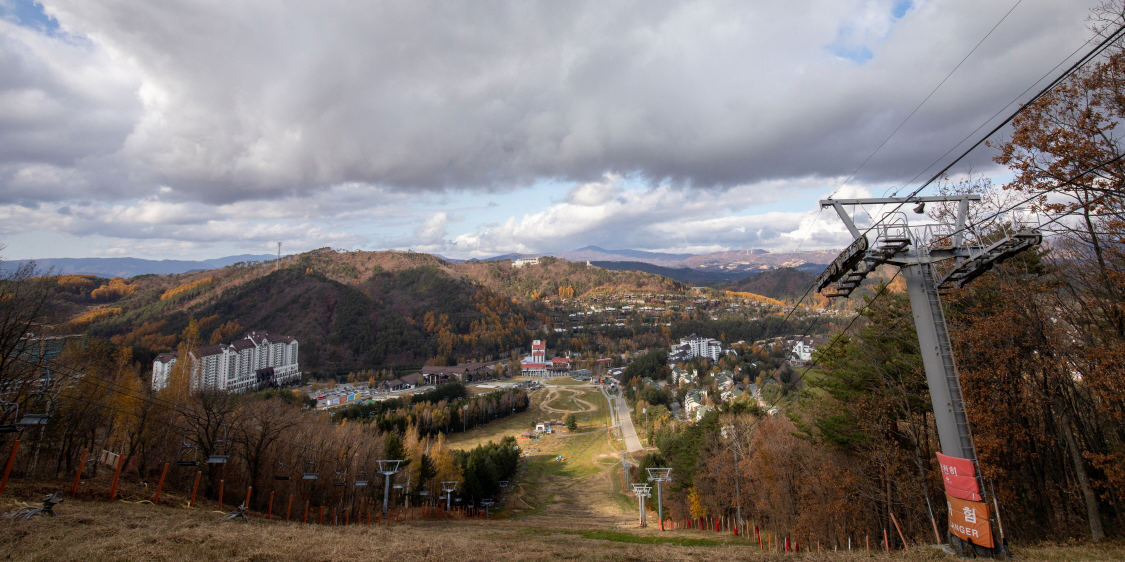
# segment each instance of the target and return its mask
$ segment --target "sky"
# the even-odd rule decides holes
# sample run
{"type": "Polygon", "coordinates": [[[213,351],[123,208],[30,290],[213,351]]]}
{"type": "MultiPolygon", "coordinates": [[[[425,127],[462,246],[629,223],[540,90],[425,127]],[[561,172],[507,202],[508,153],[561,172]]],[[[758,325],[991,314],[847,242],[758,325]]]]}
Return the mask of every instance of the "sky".
{"type": "MultiPolygon", "coordinates": [[[[1088,16],[1099,0],[994,0],[588,1],[383,2],[264,0],[218,1],[0,0],[0,242],[4,259],[129,256],[156,259],[200,259],[239,254],[292,253],[323,247],[367,250],[408,249],[457,258],[564,251],[585,246],[691,253],[762,248],[777,252],[840,248],[850,241],[839,219],[816,204],[821,198],[879,196],[916,186],[981,134],[975,130],[1071,62],[1091,37],[1088,16]]],[[[951,173],[989,176],[1001,184],[1008,175],[983,148],[959,163],[951,173]]]]}

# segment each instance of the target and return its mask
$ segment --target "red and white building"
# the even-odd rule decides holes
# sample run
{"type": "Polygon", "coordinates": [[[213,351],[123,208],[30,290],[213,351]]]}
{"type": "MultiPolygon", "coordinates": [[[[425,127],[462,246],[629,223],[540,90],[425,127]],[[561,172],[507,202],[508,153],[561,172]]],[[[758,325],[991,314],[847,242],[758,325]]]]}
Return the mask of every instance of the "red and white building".
{"type": "Polygon", "coordinates": [[[525,376],[553,377],[558,376],[565,376],[569,374],[572,366],[571,358],[558,357],[547,360],[546,342],[542,340],[533,340],[531,355],[526,356],[521,362],[521,374],[525,376]]]}

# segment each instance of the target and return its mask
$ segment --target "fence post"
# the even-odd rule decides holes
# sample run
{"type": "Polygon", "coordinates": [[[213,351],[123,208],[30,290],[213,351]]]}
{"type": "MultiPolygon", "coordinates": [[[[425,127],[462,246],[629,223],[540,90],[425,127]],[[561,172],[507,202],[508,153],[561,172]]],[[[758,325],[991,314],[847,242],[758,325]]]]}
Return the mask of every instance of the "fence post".
{"type": "Polygon", "coordinates": [[[250,500],[252,491],[252,487],[253,486],[249,487],[248,486],[246,499],[244,504],[248,510],[250,507],[250,500]]]}
{"type": "Polygon", "coordinates": [[[170,464],[165,462],[162,472],[156,491],[153,501],[154,504],[158,504],[159,502],[163,484],[165,480],[170,464]]]}
{"type": "Polygon", "coordinates": [[[84,448],[83,451],[73,485],[72,484],[71,496],[75,498],[77,491],[84,468],[88,453],[88,448],[84,448]]]}
{"type": "Polygon", "coordinates": [[[223,497],[224,493],[225,479],[221,479],[219,488],[218,497],[218,510],[221,511],[223,510],[223,497]]]}
{"type": "Polygon", "coordinates": [[[293,497],[293,494],[290,494],[289,497],[286,513],[286,519],[287,523],[290,519],[290,516],[293,497]]]}
{"type": "Polygon", "coordinates": [[[272,508],[274,496],[275,492],[271,490],[268,502],[267,516],[267,520],[272,519],[272,508]]]}

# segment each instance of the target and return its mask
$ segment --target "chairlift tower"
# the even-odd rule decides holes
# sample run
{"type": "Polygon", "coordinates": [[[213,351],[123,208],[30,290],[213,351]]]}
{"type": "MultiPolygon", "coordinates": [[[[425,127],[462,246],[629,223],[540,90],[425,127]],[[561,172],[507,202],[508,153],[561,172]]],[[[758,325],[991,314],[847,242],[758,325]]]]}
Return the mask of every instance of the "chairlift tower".
{"type": "Polygon", "coordinates": [[[662,487],[662,483],[671,480],[670,475],[672,468],[647,468],[648,476],[648,480],[657,483],[657,498],[658,516],[660,519],[661,528],[663,531],[662,500],[661,491],[662,487]]]}
{"type": "Polygon", "coordinates": [[[442,488],[442,492],[446,494],[446,506],[447,512],[451,511],[452,493],[457,490],[458,481],[442,481],[441,484],[442,488]]]}
{"type": "Polygon", "coordinates": [[[385,518],[388,512],[389,493],[391,488],[391,476],[399,472],[399,468],[402,460],[378,460],[378,471],[385,476],[384,497],[382,513],[385,518]]]}
{"type": "Polygon", "coordinates": [[[820,200],[821,208],[832,207],[855,239],[819,277],[816,284],[817,290],[829,298],[848,297],[880,264],[899,266],[905,282],[920,346],[942,453],[947,456],[970,461],[975,470],[977,493],[983,489],[976,452],[964,407],[962,392],[938,290],[962,287],[994,266],[1040,243],[1043,237],[1038,230],[1027,228],[1009,230],[988,245],[968,242],[965,237],[969,204],[981,200],[980,195],[966,195],[820,200]],[[925,203],[957,203],[955,224],[931,224],[910,226],[905,212],[891,212],[866,232],[860,232],[844,206],[890,204],[901,206],[914,204],[913,213],[923,214],[925,203]],[[939,280],[935,280],[934,263],[951,261],[952,265],[939,280]]]}
{"type": "Polygon", "coordinates": [[[639,520],[639,527],[647,527],[647,520],[645,506],[645,498],[651,496],[651,486],[643,483],[634,483],[632,486],[633,492],[639,500],[639,507],[640,511],[639,520]]]}

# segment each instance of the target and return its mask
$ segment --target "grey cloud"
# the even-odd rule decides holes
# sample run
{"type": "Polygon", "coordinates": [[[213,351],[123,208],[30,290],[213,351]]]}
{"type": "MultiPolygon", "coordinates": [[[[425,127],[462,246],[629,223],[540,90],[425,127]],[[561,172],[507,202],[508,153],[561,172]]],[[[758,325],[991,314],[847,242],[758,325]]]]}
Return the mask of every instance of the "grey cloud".
{"type": "MultiPolygon", "coordinates": [[[[139,81],[135,95],[84,96],[74,84],[58,85],[60,71],[13,63],[20,43],[0,42],[0,62],[20,71],[0,81],[6,92],[36,82],[52,101],[36,108],[42,116],[0,139],[0,161],[75,168],[78,178],[107,198],[148,193],[156,184],[168,184],[184,199],[219,203],[311,193],[342,182],[361,182],[404,191],[455,189],[502,190],[543,178],[594,182],[608,171],[686,186],[725,187],[775,178],[848,176],[1009,7],[957,0],[921,3],[896,22],[889,18],[894,2],[812,0],[802,3],[696,2],[430,2],[386,3],[266,1],[227,3],[46,0],[47,9],[68,33],[90,39],[93,61],[116,66],[110,77],[89,77],[98,84],[119,84],[122,71],[139,81]],[[870,48],[875,57],[862,66],[830,52],[846,27],[848,43],[870,48]],[[77,114],[74,108],[88,108],[89,118],[73,122],[52,116],[77,114]]],[[[1088,3],[1026,2],[860,175],[866,181],[906,180],[1079,44],[1088,3]]],[[[18,189],[14,172],[0,176],[6,191],[18,189]]]]}

